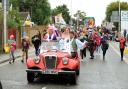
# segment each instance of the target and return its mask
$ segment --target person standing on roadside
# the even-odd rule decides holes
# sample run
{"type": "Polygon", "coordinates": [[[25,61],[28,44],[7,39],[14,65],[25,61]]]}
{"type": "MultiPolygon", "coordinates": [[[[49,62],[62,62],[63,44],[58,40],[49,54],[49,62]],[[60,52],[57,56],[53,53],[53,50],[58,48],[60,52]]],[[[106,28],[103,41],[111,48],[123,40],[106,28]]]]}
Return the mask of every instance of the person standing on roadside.
{"type": "Polygon", "coordinates": [[[15,59],[14,54],[14,52],[16,48],[16,41],[14,39],[14,35],[10,35],[10,39],[8,40],[8,44],[10,48],[10,58],[9,62],[11,65],[12,61],[14,64],[15,59]]]}
{"type": "Polygon", "coordinates": [[[26,39],[26,37],[23,37],[21,41],[22,49],[22,58],[21,62],[24,63],[24,57],[26,54],[26,62],[28,58],[28,51],[30,43],[29,40],[26,39]]]}

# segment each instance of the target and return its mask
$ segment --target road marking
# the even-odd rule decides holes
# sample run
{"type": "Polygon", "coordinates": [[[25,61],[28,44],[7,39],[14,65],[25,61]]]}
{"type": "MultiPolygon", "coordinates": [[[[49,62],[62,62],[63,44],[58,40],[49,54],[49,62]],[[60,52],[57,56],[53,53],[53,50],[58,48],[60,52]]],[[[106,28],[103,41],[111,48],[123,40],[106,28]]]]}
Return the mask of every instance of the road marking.
{"type": "MultiPolygon", "coordinates": [[[[113,47],[111,43],[110,45],[119,56],[121,57],[120,53],[114,46],[113,47]]],[[[128,65],[128,60],[125,56],[124,59],[124,60],[128,65]]]]}
{"type": "Polygon", "coordinates": [[[41,88],[44,89],[46,89],[46,87],[41,88]]]}

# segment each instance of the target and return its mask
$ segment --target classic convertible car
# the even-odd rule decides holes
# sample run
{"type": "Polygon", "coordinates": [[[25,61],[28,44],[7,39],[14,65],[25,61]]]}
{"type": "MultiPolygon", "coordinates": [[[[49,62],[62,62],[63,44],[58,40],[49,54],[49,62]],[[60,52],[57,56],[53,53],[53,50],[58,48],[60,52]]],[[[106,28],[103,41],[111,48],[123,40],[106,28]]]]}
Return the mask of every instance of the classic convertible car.
{"type": "Polygon", "coordinates": [[[58,42],[43,42],[41,48],[40,55],[38,57],[32,58],[28,58],[27,61],[27,68],[26,70],[27,74],[27,78],[28,82],[33,82],[35,78],[35,77],[42,75],[60,75],[60,76],[62,75],[69,78],[68,82],[75,84],[76,84],[77,78],[75,78],[79,75],[80,65],[80,61],[79,57],[73,58],[70,57],[69,52],[67,52],[67,49],[63,49],[59,46],[58,42]]]}

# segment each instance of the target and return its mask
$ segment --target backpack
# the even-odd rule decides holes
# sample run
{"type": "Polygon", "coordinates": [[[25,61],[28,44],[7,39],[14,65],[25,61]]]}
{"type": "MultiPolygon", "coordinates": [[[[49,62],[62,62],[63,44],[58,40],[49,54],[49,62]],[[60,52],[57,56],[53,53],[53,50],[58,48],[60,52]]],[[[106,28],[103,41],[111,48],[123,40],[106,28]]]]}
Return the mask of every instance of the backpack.
{"type": "Polygon", "coordinates": [[[106,37],[104,37],[101,39],[102,43],[102,49],[108,49],[109,48],[109,44],[106,37]]]}

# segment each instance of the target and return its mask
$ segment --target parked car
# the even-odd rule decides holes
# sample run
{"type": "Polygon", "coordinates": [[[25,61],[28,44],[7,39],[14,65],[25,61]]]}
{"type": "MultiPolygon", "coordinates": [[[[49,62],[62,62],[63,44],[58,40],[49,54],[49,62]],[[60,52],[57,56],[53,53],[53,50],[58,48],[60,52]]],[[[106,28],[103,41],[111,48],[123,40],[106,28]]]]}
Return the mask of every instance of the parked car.
{"type": "Polygon", "coordinates": [[[80,61],[79,57],[73,58],[70,57],[69,52],[68,53],[66,49],[61,49],[61,51],[58,45],[58,42],[43,42],[41,47],[41,51],[39,56],[34,58],[28,58],[27,61],[27,68],[26,70],[27,74],[27,78],[28,82],[33,82],[35,78],[35,76],[38,77],[36,76],[45,75],[60,75],[60,76],[62,75],[66,77],[68,77],[68,82],[75,84],[76,84],[77,78],[78,74],[79,76],[80,66],[80,61]]]}

